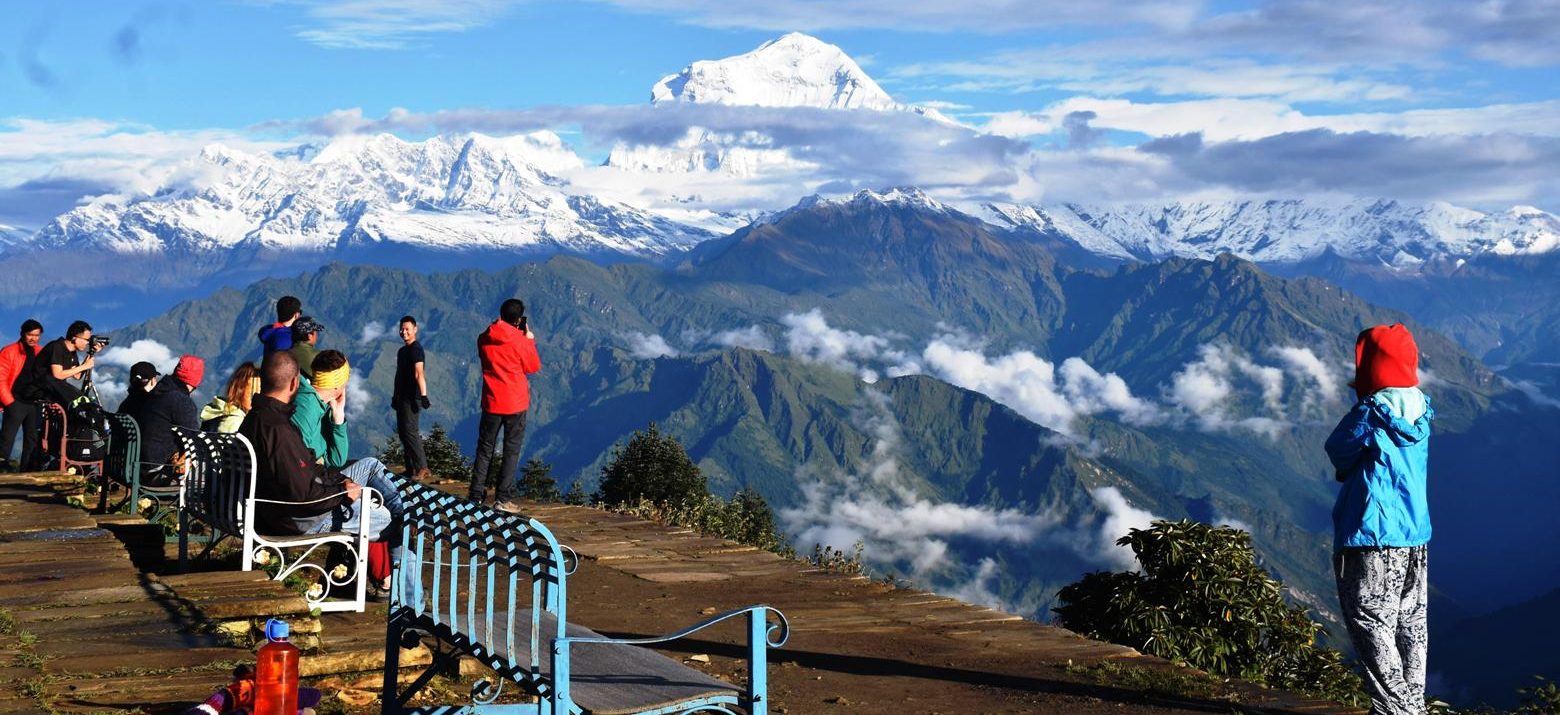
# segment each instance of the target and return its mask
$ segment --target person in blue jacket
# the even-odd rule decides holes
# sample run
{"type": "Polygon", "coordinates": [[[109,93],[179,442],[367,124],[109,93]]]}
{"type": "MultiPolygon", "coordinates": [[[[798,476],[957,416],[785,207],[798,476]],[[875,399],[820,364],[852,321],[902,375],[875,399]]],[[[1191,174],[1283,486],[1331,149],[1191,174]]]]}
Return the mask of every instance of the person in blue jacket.
{"type": "Polygon", "coordinates": [[[277,301],[276,308],[277,322],[260,327],[257,337],[263,346],[263,356],[279,351],[289,351],[293,345],[292,325],[301,317],[301,300],[288,294],[277,301]]]}
{"type": "Polygon", "coordinates": [[[1427,499],[1428,446],[1434,412],[1429,399],[1417,386],[1418,351],[1412,335],[1403,324],[1373,326],[1359,334],[1356,343],[1356,376],[1352,384],[1359,399],[1334,430],[1324,446],[1342,486],[1334,510],[1334,570],[1344,619],[1365,672],[1364,683],[1372,699],[1371,715],[1424,715],[1427,644],[1427,548],[1432,534],[1427,499]]]}

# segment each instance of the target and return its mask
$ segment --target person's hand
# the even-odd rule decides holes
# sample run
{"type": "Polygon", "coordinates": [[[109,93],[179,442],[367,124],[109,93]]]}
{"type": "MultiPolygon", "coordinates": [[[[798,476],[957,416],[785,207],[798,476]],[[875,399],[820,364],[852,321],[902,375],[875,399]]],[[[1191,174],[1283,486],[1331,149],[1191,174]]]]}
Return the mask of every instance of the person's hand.
{"type": "Polygon", "coordinates": [[[421,409],[427,410],[431,408],[431,403],[429,399],[426,395],[423,395],[418,398],[421,409]]]}
{"type": "Polygon", "coordinates": [[[333,423],[337,425],[341,425],[345,423],[346,417],[345,409],[346,391],[342,389],[341,393],[330,402],[333,423]]]}
{"type": "Polygon", "coordinates": [[[173,472],[178,475],[183,475],[186,473],[188,464],[186,454],[179,452],[172,455],[170,462],[173,472]]]}
{"type": "Polygon", "coordinates": [[[78,366],[81,371],[91,370],[95,364],[95,356],[88,356],[85,361],[78,366]]]}
{"type": "Polygon", "coordinates": [[[361,497],[362,491],[362,487],[349,479],[345,479],[343,484],[348,500],[356,503],[361,497]]]}

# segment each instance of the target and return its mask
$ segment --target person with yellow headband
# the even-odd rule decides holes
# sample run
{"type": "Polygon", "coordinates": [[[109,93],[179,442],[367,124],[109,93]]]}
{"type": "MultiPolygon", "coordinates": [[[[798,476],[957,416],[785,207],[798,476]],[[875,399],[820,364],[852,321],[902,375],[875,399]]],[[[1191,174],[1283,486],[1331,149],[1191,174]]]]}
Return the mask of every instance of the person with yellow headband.
{"type": "Polygon", "coordinates": [[[325,350],[315,356],[312,367],[314,375],[312,380],[302,380],[293,404],[294,408],[291,420],[299,429],[306,445],[318,462],[332,469],[340,469],[346,465],[349,452],[345,405],[347,384],[350,377],[350,366],[345,355],[335,350],[325,350]]]}

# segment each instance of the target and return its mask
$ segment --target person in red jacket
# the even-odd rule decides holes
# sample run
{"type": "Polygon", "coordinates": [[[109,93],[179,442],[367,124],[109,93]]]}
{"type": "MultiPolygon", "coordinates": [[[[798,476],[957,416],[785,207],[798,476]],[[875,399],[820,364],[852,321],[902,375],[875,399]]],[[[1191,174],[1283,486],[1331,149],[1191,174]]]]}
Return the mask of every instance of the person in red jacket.
{"type": "Polygon", "coordinates": [[[28,364],[36,359],[40,351],[39,344],[44,327],[37,320],[29,319],[20,325],[20,338],[17,342],[0,349],[0,407],[4,410],[3,423],[0,427],[0,461],[9,466],[11,452],[18,429],[23,433],[23,443],[18,468],[25,468],[30,464],[34,448],[39,442],[39,415],[37,405],[27,400],[19,400],[14,393],[17,384],[28,372],[28,364]]]}
{"type": "Polygon", "coordinates": [[[527,375],[537,372],[541,366],[534,335],[529,329],[523,301],[508,298],[500,307],[500,316],[478,337],[477,344],[483,379],[478,441],[468,499],[480,503],[485,500],[489,467],[500,429],[504,431],[503,453],[494,508],[517,514],[520,508],[516,502],[516,477],[530,399],[527,375]]]}

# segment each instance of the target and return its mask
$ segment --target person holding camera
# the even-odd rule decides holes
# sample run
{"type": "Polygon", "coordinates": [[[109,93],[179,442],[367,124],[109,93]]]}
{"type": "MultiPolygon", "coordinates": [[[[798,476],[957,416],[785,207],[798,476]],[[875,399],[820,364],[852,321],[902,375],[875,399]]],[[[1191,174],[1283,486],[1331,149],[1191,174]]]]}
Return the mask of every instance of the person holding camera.
{"type": "Polygon", "coordinates": [[[0,350],[0,408],[4,408],[3,424],[0,428],[0,461],[11,467],[10,456],[18,430],[22,432],[23,444],[17,467],[29,464],[35,447],[39,441],[39,413],[35,404],[16,395],[26,383],[26,373],[40,353],[39,344],[44,327],[37,320],[29,319],[21,323],[18,341],[0,350]]]}
{"type": "Polygon", "coordinates": [[[536,347],[534,333],[529,329],[523,301],[511,298],[501,304],[500,315],[478,338],[477,343],[483,378],[478,442],[468,499],[478,503],[485,501],[487,476],[500,429],[504,432],[503,453],[497,489],[495,509],[519,514],[516,490],[516,477],[530,399],[527,375],[540,371],[541,363],[536,347]]]}
{"type": "Polygon", "coordinates": [[[425,353],[418,339],[418,326],[414,315],[404,315],[399,322],[399,334],[404,344],[397,352],[397,364],[391,403],[395,412],[398,435],[403,447],[405,474],[408,479],[418,482],[430,475],[420,429],[420,411],[430,408],[424,365],[425,353]]]}
{"type": "Polygon", "coordinates": [[[35,361],[26,394],[22,397],[38,402],[52,402],[67,406],[74,404],[83,394],[80,385],[95,365],[95,356],[90,351],[85,361],[78,360],[78,352],[88,352],[95,344],[91,326],[84,321],[78,320],[70,324],[64,336],[46,344],[35,361]]]}

